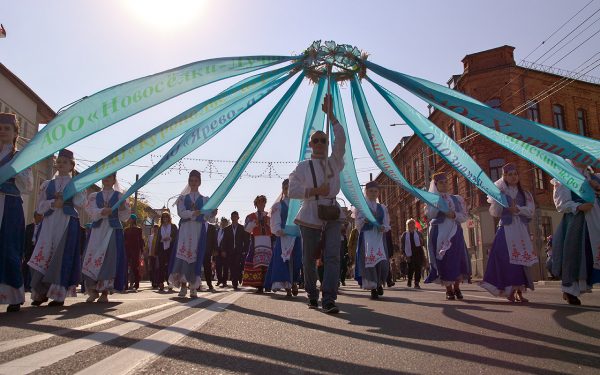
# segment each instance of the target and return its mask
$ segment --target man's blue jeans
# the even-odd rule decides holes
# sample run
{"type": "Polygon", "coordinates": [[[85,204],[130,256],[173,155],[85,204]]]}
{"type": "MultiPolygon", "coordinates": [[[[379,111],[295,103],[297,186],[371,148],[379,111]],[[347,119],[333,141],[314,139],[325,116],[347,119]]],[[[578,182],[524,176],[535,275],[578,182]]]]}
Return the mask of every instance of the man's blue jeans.
{"type": "MultiPolygon", "coordinates": [[[[334,302],[337,297],[340,269],[341,224],[339,221],[328,221],[325,227],[325,248],[323,252],[324,272],[322,287],[323,296],[322,301],[323,305],[334,302]]],[[[302,239],[304,282],[306,291],[310,300],[319,300],[319,292],[316,285],[318,279],[316,263],[314,256],[316,253],[321,234],[321,230],[300,225],[302,239]]]]}

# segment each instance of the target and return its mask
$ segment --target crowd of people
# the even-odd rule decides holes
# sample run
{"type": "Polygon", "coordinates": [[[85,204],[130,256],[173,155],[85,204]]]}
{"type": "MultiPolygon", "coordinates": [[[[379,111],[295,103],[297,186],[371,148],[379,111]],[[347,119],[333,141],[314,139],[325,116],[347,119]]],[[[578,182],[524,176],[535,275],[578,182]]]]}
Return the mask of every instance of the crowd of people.
{"type": "MultiPolygon", "coordinates": [[[[65,149],[59,152],[55,162],[56,175],[39,186],[34,222],[26,226],[21,196],[34,191],[31,169],[24,170],[0,186],[0,304],[7,304],[9,312],[19,311],[25,300],[25,290],[31,291],[31,305],[62,306],[66,298],[76,296],[79,285],[87,296],[87,302],[107,302],[113,292],[140,288],[141,260],[154,289],[167,293],[178,288],[178,297],[196,298],[204,286],[214,292],[214,277],[219,288],[252,287],[258,293],[283,291],[291,299],[303,288],[308,296],[308,307],[330,313],[340,312],[336,303],[339,285],[344,285],[351,268],[360,287],[377,299],[399,278],[406,278],[407,286],[420,289],[425,269],[428,273],[423,283],[438,283],[444,286],[447,300],[463,299],[461,284],[471,279],[471,267],[461,224],[468,219],[468,209],[463,198],[449,193],[448,177],[444,172],[433,175],[428,191],[440,195],[447,209],[427,205],[428,231],[423,233],[417,229],[415,220],[407,220],[405,232],[397,239],[392,238],[389,214],[385,205],[379,202],[379,187],[375,181],[365,184],[365,196],[369,212],[354,211],[352,226],[337,202],[346,146],[345,133],[332,111],[331,98],[327,95],[322,107],[331,122],[335,140],[329,153],[329,136],[320,130],[310,136],[311,158],[301,161],[281,186],[281,193],[267,211],[267,197],[260,195],[254,199],[255,212],[246,216],[242,224],[237,211],[215,224],[216,210],[204,210],[208,197],[200,193],[201,175],[196,169],[189,173],[188,182],[176,202],[179,225],[174,225],[170,211],[165,210],[149,236],[145,239],[127,200],[116,209],[112,209],[122,196],[116,173],[102,179],[102,190],[85,196],[82,192],[63,200],[63,190],[72,177],[76,162],[73,153],[65,149]],[[293,221],[299,228],[300,236],[291,235],[287,228],[291,198],[303,202],[293,221]],[[78,216],[84,209],[92,219],[88,229],[83,229],[78,216]],[[398,243],[400,257],[393,257],[394,243],[398,243]]],[[[534,288],[530,267],[538,261],[527,228],[535,210],[531,194],[522,188],[516,166],[510,162],[502,168],[502,177],[495,183],[508,200],[508,208],[489,198],[491,215],[500,219],[481,286],[495,296],[502,296],[513,302],[528,302],[523,293],[534,288]]],[[[564,217],[553,237],[550,270],[561,282],[563,297],[569,304],[581,304],[579,297],[600,280],[600,207],[598,198],[592,203],[586,202],[554,179],[554,198],[557,209],[564,217]]],[[[0,166],[10,162],[17,152],[19,125],[14,115],[0,112],[0,166]]],[[[600,192],[600,178],[584,165],[572,162],[596,191],[600,192]]]]}

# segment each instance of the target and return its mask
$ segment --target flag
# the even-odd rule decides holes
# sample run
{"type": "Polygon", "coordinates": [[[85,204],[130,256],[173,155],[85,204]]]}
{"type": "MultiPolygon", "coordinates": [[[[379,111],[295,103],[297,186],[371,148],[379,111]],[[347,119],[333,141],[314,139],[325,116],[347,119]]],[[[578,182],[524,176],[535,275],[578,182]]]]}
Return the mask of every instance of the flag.
{"type": "Polygon", "coordinates": [[[2,24],[0,24],[0,38],[5,38],[6,36],[6,31],[2,24]]]}

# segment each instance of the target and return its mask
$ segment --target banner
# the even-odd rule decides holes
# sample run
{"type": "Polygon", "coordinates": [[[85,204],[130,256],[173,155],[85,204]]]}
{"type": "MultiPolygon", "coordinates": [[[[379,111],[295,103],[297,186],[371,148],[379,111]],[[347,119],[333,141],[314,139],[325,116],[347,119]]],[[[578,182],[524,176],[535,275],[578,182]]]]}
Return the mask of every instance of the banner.
{"type": "Polygon", "coordinates": [[[430,104],[445,108],[459,115],[463,118],[467,118],[475,122],[541,149],[560,156],[566,159],[573,159],[596,168],[600,167],[600,141],[578,136],[574,134],[555,129],[550,131],[548,127],[502,111],[494,109],[459,92],[423,79],[417,78],[387,69],[371,62],[366,60],[367,67],[381,76],[401,86],[430,104]]]}
{"type": "Polygon", "coordinates": [[[576,170],[571,164],[561,157],[543,150],[512,137],[490,129],[482,125],[467,118],[461,117],[455,113],[437,104],[432,104],[439,110],[451,117],[455,118],[460,121],[465,125],[497,144],[534,164],[556,179],[562,184],[570,190],[574,192],[587,202],[593,202],[595,198],[595,194],[592,188],[583,175],[576,170]]]}
{"type": "MultiPolygon", "coordinates": [[[[348,130],[342,101],[340,96],[339,89],[337,82],[330,82],[332,96],[334,107],[334,113],[344,130],[346,137],[346,146],[344,156],[344,168],[341,173],[340,180],[341,190],[350,203],[364,214],[366,219],[377,228],[379,225],[368,205],[359,183],[354,162],[348,130]]],[[[330,131],[332,146],[335,139],[333,131],[330,131]]]]}
{"type": "MultiPolygon", "coordinates": [[[[64,190],[64,200],[69,198],[107,176],[118,171],[191,129],[201,124],[211,115],[234,102],[248,97],[277,79],[288,74],[297,65],[293,64],[288,66],[249,77],[231,86],[214,97],[203,102],[189,109],[149,131],[106,157],[73,178],[64,190]]],[[[224,122],[226,115],[222,115],[221,118],[213,120],[213,123],[204,123],[202,132],[207,133],[211,126],[215,126],[220,122],[224,122]]]]}
{"type": "Polygon", "coordinates": [[[0,184],[11,177],[39,161],[76,142],[135,114],[186,92],[213,82],[253,71],[297,58],[292,56],[247,56],[211,59],[185,65],[149,76],[137,79],[108,88],[84,98],[59,114],[35,135],[21,152],[8,164],[0,168],[0,184]]]}
{"type": "Polygon", "coordinates": [[[272,82],[261,90],[257,92],[248,99],[244,98],[233,103],[215,114],[199,125],[186,132],[178,141],[162,158],[162,159],[143,175],[126,191],[118,202],[113,206],[113,210],[117,208],[124,200],[147,183],[156,177],[172,165],[199,147],[223,129],[245,111],[261,100],[267,95],[280,86],[290,78],[293,74],[288,74],[272,82]],[[206,124],[210,124],[206,132],[202,130],[206,124]]]}
{"type": "Polygon", "coordinates": [[[451,166],[468,180],[485,193],[490,196],[504,207],[509,207],[505,197],[494,183],[484,172],[478,164],[450,137],[424,116],[397,96],[379,85],[367,77],[367,79],[411,128],[419,138],[451,166]]]}
{"type": "Polygon", "coordinates": [[[221,204],[249,163],[275,124],[297,90],[304,77],[304,73],[301,73],[277,104],[269,113],[226,177],[204,205],[202,209],[202,213],[210,213],[221,204]]]}
{"type": "Polygon", "coordinates": [[[379,131],[374,118],[372,114],[357,76],[351,80],[352,99],[355,115],[359,130],[366,148],[375,164],[391,179],[397,183],[405,190],[420,200],[428,204],[437,208],[443,212],[448,212],[448,207],[445,201],[440,195],[433,193],[414,187],[402,174],[391,156],[379,131]]]}
{"type": "MultiPolygon", "coordinates": [[[[311,135],[316,131],[323,130],[325,118],[325,114],[321,109],[321,103],[323,103],[327,88],[327,79],[322,76],[316,85],[314,86],[308,106],[307,110],[302,134],[298,162],[310,158],[311,150],[308,146],[311,135]]],[[[303,201],[295,199],[290,199],[288,211],[288,215],[284,231],[288,235],[299,237],[300,235],[299,229],[294,222],[303,201]]]]}

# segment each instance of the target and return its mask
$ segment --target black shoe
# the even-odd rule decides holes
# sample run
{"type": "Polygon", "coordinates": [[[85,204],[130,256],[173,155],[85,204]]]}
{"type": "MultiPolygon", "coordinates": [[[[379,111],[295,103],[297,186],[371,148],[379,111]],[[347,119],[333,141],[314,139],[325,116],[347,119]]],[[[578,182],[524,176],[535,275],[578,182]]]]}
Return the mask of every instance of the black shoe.
{"type": "Polygon", "coordinates": [[[415,283],[414,288],[415,289],[421,289],[420,285],[418,284],[420,283],[415,283]]]}
{"type": "Polygon", "coordinates": [[[256,293],[258,294],[262,294],[263,292],[263,288],[261,287],[262,288],[257,288],[256,293]]]}
{"type": "Polygon", "coordinates": [[[410,280],[408,280],[407,285],[407,287],[411,287],[412,285],[412,281],[410,280]]]}
{"type": "Polygon", "coordinates": [[[11,304],[7,306],[6,312],[16,312],[20,311],[20,304],[11,304]]]}
{"type": "Polygon", "coordinates": [[[233,290],[237,291],[238,290],[239,290],[238,286],[236,284],[234,287],[233,285],[233,290]]]}
{"type": "Polygon", "coordinates": [[[574,305],[581,305],[581,302],[578,297],[568,293],[564,292],[563,295],[563,299],[567,301],[569,304],[574,305]]]}
{"type": "Polygon", "coordinates": [[[454,293],[455,295],[458,300],[462,300],[463,298],[463,296],[461,290],[456,290],[455,288],[454,293]]]}
{"type": "Polygon", "coordinates": [[[330,314],[334,314],[339,313],[340,310],[339,309],[333,302],[330,302],[323,306],[323,312],[330,314]]]}
{"type": "Polygon", "coordinates": [[[384,294],[384,291],[382,286],[378,286],[377,291],[378,295],[381,296],[384,294]]]}
{"type": "Polygon", "coordinates": [[[310,300],[308,306],[309,309],[318,309],[318,300],[310,300]]]}
{"type": "Polygon", "coordinates": [[[455,294],[451,291],[446,291],[446,299],[449,300],[455,300],[455,294]]]}
{"type": "Polygon", "coordinates": [[[371,292],[371,298],[374,299],[378,299],[379,295],[377,289],[372,289],[371,292]]]}
{"type": "Polygon", "coordinates": [[[388,288],[393,287],[395,284],[395,282],[388,282],[387,285],[388,288]]]}
{"type": "Polygon", "coordinates": [[[46,297],[41,300],[35,300],[31,302],[31,305],[34,306],[39,306],[43,303],[47,302],[48,300],[48,298],[46,297]]]}
{"type": "Polygon", "coordinates": [[[52,301],[47,305],[51,307],[54,306],[63,306],[64,304],[64,302],[54,301],[54,300],[52,301]]]}
{"type": "Polygon", "coordinates": [[[341,281],[341,285],[343,286],[347,286],[346,285],[345,281],[341,281]]]}

